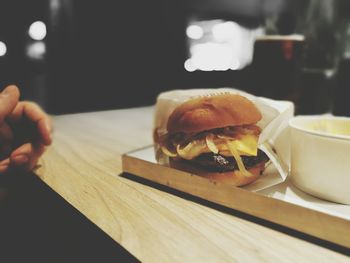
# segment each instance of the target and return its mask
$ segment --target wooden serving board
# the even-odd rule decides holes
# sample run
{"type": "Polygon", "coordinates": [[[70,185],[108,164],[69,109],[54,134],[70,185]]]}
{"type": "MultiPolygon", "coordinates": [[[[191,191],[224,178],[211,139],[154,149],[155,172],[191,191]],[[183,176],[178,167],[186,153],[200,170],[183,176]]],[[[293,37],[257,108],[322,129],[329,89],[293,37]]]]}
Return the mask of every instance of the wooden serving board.
{"type": "Polygon", "coordinates": [[[212,181],[202,177],[179,170],[158,164],[154,157],[153,147],[151,146],[122,155],[122,159],[123,171],[175,189],[207,200],[221,205],[241,211],[302,232],[340,245],[350,248],[350,206],[333,203],[318,199],[302,192],[296,188],[287,180],[284,182],[280,179],[276,170],[270,169],[255,183],[244,188],[230,186],[226,184],[212,181]]]}

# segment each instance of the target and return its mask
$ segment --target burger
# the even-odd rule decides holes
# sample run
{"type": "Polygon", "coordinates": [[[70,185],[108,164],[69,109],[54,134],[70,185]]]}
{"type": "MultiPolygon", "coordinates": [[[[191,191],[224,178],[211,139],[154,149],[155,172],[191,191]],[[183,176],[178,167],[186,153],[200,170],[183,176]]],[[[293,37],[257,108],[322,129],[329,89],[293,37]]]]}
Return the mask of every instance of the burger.
{"type": "Polygon", "coordinates": [[[154,139],[156,147],[156,156],[158,161],[167,159],[170,166],[179,169],[208,178],[209,179],[226,183],[236,186],[242,186],[257,180],[264,170],[268,158],[264,152],[258,149],[258,141],[261,130],[257,125],[262,116],[259,110],[254,103],[245,97],[236,94],[228,93],[199,97],[190,99],[175,107],[168,117],[166,124],[166,133],[159,135],[155,130],[154,139]]]}

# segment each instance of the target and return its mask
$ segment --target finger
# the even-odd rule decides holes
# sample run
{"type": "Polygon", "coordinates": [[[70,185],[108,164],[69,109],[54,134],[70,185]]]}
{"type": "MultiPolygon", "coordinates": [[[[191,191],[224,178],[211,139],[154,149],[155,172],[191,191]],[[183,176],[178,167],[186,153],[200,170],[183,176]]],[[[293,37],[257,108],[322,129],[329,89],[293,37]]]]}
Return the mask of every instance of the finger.
{"type": "Polygon", "coordinates": [[[42,139],[42,143],[45,145],[50,145],[52,142],[52,130],[53,130],[51,118],[49,117],[43,117],[38,123],[38,129],[42,139]]]}
{"type": "Polygon", "coordinates": [[[10,159],[8,157],[7,159],[0,161],[0,173],[5,173],[9,168],[10,163],[10,159]]]}
{"type": "Polygon", "coordinates": [[[19,122],[24,118],[28,119],[35,124],[38,131],[39,141],[45,145],[50,145],[52,142],[51,133],[52,135],[52,123],[50,117],[42,110],[40,106],[35,103],[26,101],[23,101],[18,103],[16,107],[9,117],[9,121],[10,120],[14,122],[19,122]]]}
{"type": "Polygon", "coordinates": [[[27,143],[20,146],[20,147],[13,151],[10,157],[10,164],[16,166],[20,166],[22,167],[26,170],[31,170],[34,168],[42,154],[43,154],[45,150],[45,146],[42,144],[37,144],[27,143]]]}
{"type": "Polygon", "coordinates": [[[12,130],[8,124],[6,123],[8,122],[2,122],[4,123],[0,123],[0,143],[8,142],[13,140],[14,135],[12,130]]]}
{"type": "Polygon", "coordinates": [[[9,169],[9,165],[5,165],[7,166],[0,166],[0,174],[2,174],[8,171],[9,169]]]}
{"type": "Polygon", "coordinates": [[[0,94],[0,123],[2,123],[7,116],[13,111],[17,104],[19,99],[20,94],[18,88],[14,85],[10,85],[5,88],[0,94]]]}

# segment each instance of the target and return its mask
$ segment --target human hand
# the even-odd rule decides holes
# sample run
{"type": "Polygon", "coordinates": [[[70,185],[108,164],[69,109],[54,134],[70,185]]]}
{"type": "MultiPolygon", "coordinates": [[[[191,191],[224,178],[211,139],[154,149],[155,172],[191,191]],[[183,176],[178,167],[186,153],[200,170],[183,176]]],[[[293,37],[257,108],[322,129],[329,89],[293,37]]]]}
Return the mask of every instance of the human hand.
{"type": "Polygon", "coordinates": [[[10,168],[20,168],[26,170],[32,170],[45,150],[45,146],[50,145],[52,141],[51,137],[52,127],[51,121],[49,117],[38,105],[33,102],[23,101],[19,101],[19,89],[15,86],[12,85],[5,88],[0,94],[0,173],[4,173],[10,168]]]}

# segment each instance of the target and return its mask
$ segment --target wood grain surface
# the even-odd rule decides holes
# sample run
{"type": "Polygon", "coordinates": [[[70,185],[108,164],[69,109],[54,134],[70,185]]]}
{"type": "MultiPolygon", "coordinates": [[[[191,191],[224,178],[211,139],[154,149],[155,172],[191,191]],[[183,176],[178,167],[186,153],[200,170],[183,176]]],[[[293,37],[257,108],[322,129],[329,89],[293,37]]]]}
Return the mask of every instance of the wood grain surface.
{"type": "Polygon", "coordinates": [[[121,176],[122,168],[121,155],[126,152],[152,144],[151,134],[153,113],[153,107],[66,115],[54,117],[54,142],[41,160],[41,165],[35,173],[47,184],[116,241],[143,262],[350,262],[348,257],[329,248],[312,243],[242,218],[180,197],[121,176]]]}

